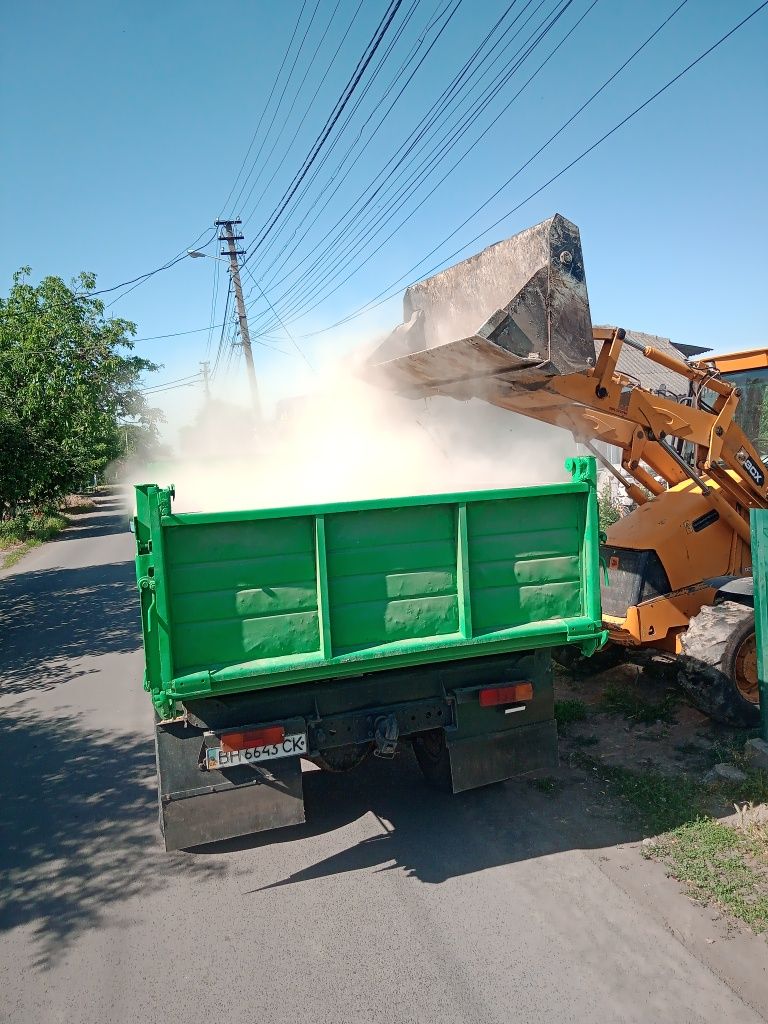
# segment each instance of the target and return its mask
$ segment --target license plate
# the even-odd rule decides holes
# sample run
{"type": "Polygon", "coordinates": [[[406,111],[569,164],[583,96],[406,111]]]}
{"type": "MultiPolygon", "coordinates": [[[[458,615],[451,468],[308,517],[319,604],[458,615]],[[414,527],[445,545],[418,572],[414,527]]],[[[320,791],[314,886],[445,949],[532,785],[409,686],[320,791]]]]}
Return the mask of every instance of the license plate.
{"type": "Polygon", "coordinates": [[[219,747],[213,747],[206,750],[206,765],[209,770],[217,770],[244,765],[253,765],[269,760],[291,756],[306,754],[307,750],[307,738],[305,734],[295,734],[286,736],[278,743],[235,750],[223,750],[219,747]]]}

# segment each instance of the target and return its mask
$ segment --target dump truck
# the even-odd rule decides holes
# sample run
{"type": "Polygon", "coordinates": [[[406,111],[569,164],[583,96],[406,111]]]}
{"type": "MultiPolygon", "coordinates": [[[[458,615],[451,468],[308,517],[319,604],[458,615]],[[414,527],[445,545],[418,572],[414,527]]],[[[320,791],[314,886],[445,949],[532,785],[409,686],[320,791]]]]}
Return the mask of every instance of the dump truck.
{"type": "Polygon", "coordinates": [[[754,727],[760,719],[750,546],[750,509],[768,509],[768,473],[763,459],[768,451],[768,350],[763,349],[695,360],[675,357],[620,327],[599,327],[592,324],[579,229],[558,214],[406,289],[402,321],[370,356],[366,373],[368,379],[399,394],[419,400],[439,395],[465,401],[475,398],[569,431],[625,489],[637,507],[610,527],[603,553],[609,576],[602,594],[604,621],[614,654],[651,649],[675,657],[681,684],[697,707],[718,721],[754,727]],[[679,381],[676,395],[646,386],[642,367],[663,367],[679,381]],[[640,354],[641,366],[634,376],[618,368],[623,351],[640,354]],[[618,466],[608,457],[606,445],[618,453],[618,466]]]}
{"type": "Polygon", "coordinates": [[[328,771],[349,770],[371,754],[387,758],[409,742],[427,779],[456,793],[513,777],[552,771],[558,758],[550,649],[569,644],[588,656],[605,642],[600,603],[598,514],[595,461],[588,456],[569,460],[570,481],[534,487],[314,506],[213,513],[174,513],[174,488],[138,485],[133,526],[145,659],[144,686],[154,706],[160,825],[168,851],[303,822],[302,764],[312,763],[328,771]]]}

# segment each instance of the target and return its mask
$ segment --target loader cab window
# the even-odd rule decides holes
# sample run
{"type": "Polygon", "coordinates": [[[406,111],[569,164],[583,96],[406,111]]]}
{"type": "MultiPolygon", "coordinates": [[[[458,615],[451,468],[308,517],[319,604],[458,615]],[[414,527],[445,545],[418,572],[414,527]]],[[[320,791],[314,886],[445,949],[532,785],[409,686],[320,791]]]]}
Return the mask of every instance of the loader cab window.
{"type": "Polygon", "coordinates": [[[768,367],[751,370],[741,370],[723,374],[723,378],[743,390],[736,414],[735,420],[755,446],[761,458],[765,461],[768,457],[768,367]]]}

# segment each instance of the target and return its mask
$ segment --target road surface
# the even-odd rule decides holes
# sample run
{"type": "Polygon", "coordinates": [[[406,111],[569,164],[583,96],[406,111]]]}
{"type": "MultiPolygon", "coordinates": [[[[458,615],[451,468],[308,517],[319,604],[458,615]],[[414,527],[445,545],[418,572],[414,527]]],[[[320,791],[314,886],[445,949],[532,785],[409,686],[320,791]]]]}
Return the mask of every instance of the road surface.
{"type": "Polygon", "coordinates": [[[3,766],[0,811],[0,1020],[16,1023],[92,1024],[310,1021],[314,1024],[574,1022],[758,1022],[767,1016],[766,945],[689,902],[658,866],[641,860],[634,835],[607,813],[597,791],[553,797],[515,782],[452,798],[427,789],[409,753],[390,763],[374,759],[347,778],[313,771],[305,776],[307,825],[173,855],[162,853],[157,833],[150,706],[143,691],[130,533],[117,499],[107,497],[72,529],[0,574],[0,663],[3,766]]]}

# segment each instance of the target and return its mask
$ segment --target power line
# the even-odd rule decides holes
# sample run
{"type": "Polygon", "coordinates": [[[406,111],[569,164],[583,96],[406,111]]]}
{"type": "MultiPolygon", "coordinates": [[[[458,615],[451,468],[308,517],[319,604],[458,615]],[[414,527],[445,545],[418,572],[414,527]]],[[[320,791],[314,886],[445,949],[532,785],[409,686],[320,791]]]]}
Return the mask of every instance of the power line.
{"type": "MultiPolygon", "coordinates": [[[[434,121],[436,117],[450,102],[468,72],[477,61],[489,41],[496,35],[499,27],[519,0],[512,0],[489,30],[459,71],[411,132],[359,197],[346,212],[345,216],[354,210],[356,203],[364,199],[368,189],[374,186],[377,180],[386,176],[390,167],[398,165],[408,154],[415,144],[434,121]]],[[[331,177],[336,177],[338,172],[350,150],[349,149],[331,177]]],[[[362,152],[356,157],[350,171],[362,156],[362,152]]],[[[411,82],[412,74],[405,86],[411,82]]],[[[528,0],[527,6],[533,1],[528,0]]],[[[362,131],[367,125],[363,125],[362,131]]]]}
{"type": "MultiPolygon", "coordinates": [[[[349,21],[346,29],[338,44],[335,52],[328,63],[320,81],[296,128],[294,133],[270,178],[262,188],[262,193],[266,192],[283,166],[312,106],[328,76],[337,55],[343,44],[362,5],[361,0],[355,13],[349,21]]],[[[302,79],[297,88],[289,109],[283,118],[283,124],[289,123],[298,98],[317,57],[321,51],[323,43],[341,4],[341,0],[337,0],[321,37],[315,48],[311,59],[307,64],[302,79]]],[[[243,208],[249,200],[267,166],[282,136],[278,134],[273,141],[271,149],[264,160],[260,170],[252,182],[251,187],[243,202],[243,208]]],[[[310,28],[319,5],[319,0],[306,31],[310,28]]]]}
{"type": "MultiPolygon", "coordinates": [[[[211,329],[211,325],[207,325],[199,328],[175,332],[153,336],[148,336],[139,338],[131,339],[133,344],[149,341],[159,340],[206,332],[211,329]]],[[[222,326],[222,324],[214,324],[213,327],[214,330],[222,326]]]]}
{"type": "MultiPolygon", "coordinates": [[[[420,274],[418,280],[427,277],[441,269],[444,265],[483,237],[486,233],[506,220],[523,206],[570,170],[664,93],[746,24],[768,5],[768,0],[764,1],[685,67],[577,156],[544,183],[499,218],[438,263],[420,274]]],[[[340,320],[324,328],[299,336],[306,339],[337,328],[381,305],[393,297],[400,289],[390,290],[403,281],[488,204],[489,199],[479,207],[456,229],[447,236],[432,250],[399,278],[367,303],[340,320]]],[[[506,181],[494,195],[506,187],[506,181]]]]}
{"type": "MultiPolygon", "coordinates": [[[[199,328],[153,336],[149,336],[132,339],[130,339],[132,344],[136,344],[145,342],[185,336],[198,333],[204,333],[211,330],[211,324],[199,328]]],[[[252,339],[253,343],[257,344],[261,344],[268,348],[274,348],[266,342],[280,340],[261,333],[262,340],[252,339]]],[[[213,330],[226,326],[224,322],[212,324],[213,330]]],[[[274,351],[283,351],[275,348],[274,351]]]]}
{"type": "MultiPolygon", "coordinates": [[[[506,182],[479,208],[423,259],[427,259],[446,241],[486,206],[573,122],[576,118],[627,66],[659,33],[688,1],[683,0],[624,62],[532,156],[528,158],[506,182]]],[[[342,266],[355,262],[355,269],[333,288],[326,291],[318,301],[323,301],[340,288],[372,258],[375,252],[363,259],[358,258],[360,247],[356,250],[345,245],[345,262],[342,266]]],[[[598,0],[594,1],[544,61],[488,127],[487,131],[540,71],[594,6],[598,0]]],[[[477,139],[419,202],[424,203],[476,146],[477,139]]],[[[386,237],[379,245],[386,243],[411,217],[408,213],[386,237]]],[[[292,308],[288,315],[299,314],[309,307],[307,301],[292,308]]],[[[317,296],[319,288],[310,293],[309,300],[317,296]]]]}
{"type": "MultiPolygon", "coordinates": [[[[283,228],[301,205],[308,192],[327,163],[347,130],[412,18],[422,0],[411,0],[411,4],[398,27],[378,60],[377,65],[371,72],[362,88],[357,92],[353,103],[332,139],[324,149],[321,157],[308,179],[304,182],[292,206],[287,212],[283,228]]],[[[342,167],[350,152],[355,148],[373,115],[370,115],[360,129],[357,136],[337,166],[337,170],[342,167]]],[[[379,102],[383,102],[410,59],[410,53],[401,66],[379,102]]],[[[261,254],[271,248],[278,236],[273,235],[261,254]]],[[[255,204],[246,216],[250,217],[256,209],[255,204]]],[[[335,192],[339,185],[334,175],[335,192]]],[[[416,43],[417,48],[422,44],[423,38],[416,43]]],[[[363,149],[371,142],[370,137],[363,149]]]]}
{"type": "MultiPolygon", "coordinates": [[[[108,288],[96,290],[85,293],[88,298],[117,291],[130,285],[136,285],[140,284],[144,281],[165,270],[169,269],[186,257],[187,250],[186,248],[159,267],[144,273],[134,278],[108,288]]],[[[193,248],[206,233],[208,229],[205,231],[201,232],[188,248],[193,248]]],[[[205,248],[212,242],[215,236],[215,231],[210,239],[199,248],[205,248]]]]}
{"type": "MultiPolygon", "coordinates": [[[[503,45],[506,36],[533,1],[529,0],[506,28],[501,32],[497,31],[518,1],[512,0],[472,53],[460,70],[394,154],[330,230],[337,233],[328,241],[328,232],[308,254],[280,279],[278,283],[285,281],[322,245],[326,246],[308,271],[302,272],[302,285],[306,280],[307,274],[311,274],[319,268],[326,257],[340,247],[339,243],[349,231],[359,227],[359,218],[365,215],[380,192],[382,198],[393,189],[393,185],[406,169],[419,145],[424,149],[430,132],[450,110],[451,105],[463,102],[463,94],[480,68],[479,59],[486,60],[499,47],[503,45]],[[350,222],[338,232],[346,219],[350,222]],[[490,51],[484,52],[491,41],[490,51]]],[[[506,80],[516,69],[515,65],[510,72],[506,59],[506,52],[502,51],[493,63],[504,60],[504,66],[495,83],[502,79],[506,80]]],[[[437,166],[431,151],[426,158],[426,163],[437,166]]],[[[541,0],[531,16],[527,17],[524,26],[546,1],[541,0]]],[[[473,117],[472,109],[463,116],[465,124],[473,117]]],[[[370,237],[367,227],[359,232],[358,237],[370,237]]],[[[486,95],[486,104],[494,97],[486,95]]],[[[521,55],[522,47],[515,56],[521,55]]],[[[566,0],[565,7],[572,1],[566,0]]],[[[456,129],[449,128],[448,133],[456,129]]]]}
{"type": "Polygon", "coordinates": [[[276,210],[270,216],[267,223],[256,242],[252,251],[256,251],[272,231],[312,166],[349,101],[382,41],[403,1],[392,0],[364,56],[352,76],[322,131],[311,148],[310,152],[280,201],[276,210]]]}
{"type": "Polygon", "coordinates": [[[231,278],[229,280],[223,317],[223,321],[221,325],[221,331],[213,368],[211,375],[212,380],[217,372],[223,352],[224,346],[225,329],[228,325],[227,319],[230,301],[232,297],[232,283],[231,278]]]}
{"type": "Polygon", "coordinates": [[[206,344],[206,359],[210,354],[214,325],[217,297],[218,299],[218,288],[220,268],[220,260],[213,260],[214,270],[210,320],[210,327],[206,344]]]}
{"type": "Polygon", "coordinates": [[[140,392],[145,396],[150,398],[155,396],[155,395],[170,391],[177,390],[198,385],[200,381],[200,375],[198,374],[196,379],[185,383],[146,392],[140,392]]]}
{"type": "MultiPolygon", "coordinates": [[[[255,142],[259,134],[260,128],[286,63],[302,18],[306,4],[306,0],[302,0],[301,6],[288,46],[285,51],[278,73],[273,82],[270,92],[255,129],[233,185],[222,207],[221,216],[228,206],[255,142]]],[[[233,204],[236,206],[252,170],[247,176],[233,204]]],[[[253,170],[264,145],[264,138],[252,166],[253,170]]],[[[295,66],[295,61],[287,80],[288,82],[295,66]]]]}
{"type": "MultiPolygon", "coordinates": [[[[376,105],[377,113],[383,105],[408,67],[416,58],[429,32],[444,19],[442,24],[395,97],[386,109],[382,110],[377,123],[353,160],[342,175],[341,169],[360,142],[373,117],[369,116],[359,130],[357,136],[340,159],[330,177],[334,187],[323,191],[320,206],[315,201],[303,215],[277,255],[278,261],[291,246],[291,242],[311,215],[315,223],[340,189],[367,149],[440,38],[458,10],[463,0],[441,0],[434,9],[426,26],[389,83],[376,105]]],[[[339,139],[350,123],[359,105],[360,100],[348,116],[336,139],[329,147],[318,167],[297,198],[293,211],[289,211],[283,226],[283,231],[294,212],[300,207],[339,139]]],[[[257,265],[263,261],[280,236],[278,231],[266,244],[257,257],[257,265]]],[[[322,238],[300,262],[305,262],[322,243],[322,238]]],[[[277,266],[284,265],[284,261],[277,266]]]]}
{"type": "Polygon", "coordinates": [[[145,392],[159,388],[164,388],[171,385],[190,380],[199,377],[199,371],[198,373],[187,375],[182,377],[152,385],[151,383],[144,388],[138,390],[145,392]]]}
{"type": "Polygon", "coordinates": [[[316,373],[316,369],[311,362],[288,328],[282,320],[258,282],[247,266],[243,265],[243,268],[250,278],[255,286],[269,306],[278,322],[291,342],[294,346],[301,357],[305,361],[312,371],[316,373]]]}
{"type": "MultiPolygon", "coordinates": [[[[345,31],[342,36],[314,93],[281,162],[279,167],[283,166],[284,161],[288,154],[309,111],[313,105],[330,71],[335,65],[338,55],[356,20],[363,5],[364,0],[358,0],[358,4],[352,16],[349,20],[345,31]]],[[[257,179],[255,179],[243,201],[241,209],[244,211],[256,187],[257,179]]],[[[252,216],[254,208],[249,213],[241,212],[244,223],[252,216]]],[[[274,174],[264,189],[270,185],[275,175],[274,174]]]]}
{"type": "MultiPolygon", "coordinates": [[[[449,128],[437,151],[431,150],[389,200],[372,211],[362,223],[351,222],[331,239],[323,253],[308,270],[302,273],[302,284],[307,286],[303,297],[291,307],[287,315],[293,315],[308,308],[327,284],[350,264],[355,263],[355,273],[372,258],[380,245],[364,260],[358,260],[359,253],[372,245],[377,235],[391,224],[392,214],[397,212],[436,169],[443,165],[443,160],[491,102],[501,87],[500,79],[509,80],[547,35],[573,1],[565,0],[549,12],[511,58],[505,49],[502,55],[504,67],[491,86],[491,90],[474,100],[457,125],[449,128]],[[323,261],[331,253],[330,269],[323,267],[323,261]],[[344,238],[353,230],[357,231],[356,237],[350,241],[344,238]]],[[[421,206],[453,172],[539,73],[598,2],[594,0],[591,4],[510,100],[424,197],[418,201],[421,206]]],[[[398,175],[388,177],[384,195],[392,189],[403,175],[402,169],[398,175]]],[[[348,275],[340,284],[326,292],[318,301],[322,301],[344,284],[353,275],[348,275]]],[[[411,218],[409,212],[384,241],[388,240],[411,218]]],[[[537,7],[521,27],[528,23],[542,5],[537,7]]],[[[284,282],[295,271],[291,271],[279,280],[284,282]]],[[[292,293],[289,288],[277,301],[292,293]]],[[[369,199],[360,212],[364,212],[370,204],[369,199]]]]}

